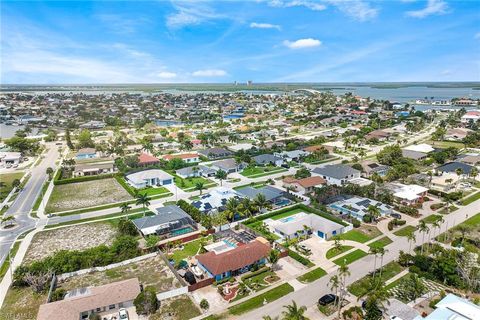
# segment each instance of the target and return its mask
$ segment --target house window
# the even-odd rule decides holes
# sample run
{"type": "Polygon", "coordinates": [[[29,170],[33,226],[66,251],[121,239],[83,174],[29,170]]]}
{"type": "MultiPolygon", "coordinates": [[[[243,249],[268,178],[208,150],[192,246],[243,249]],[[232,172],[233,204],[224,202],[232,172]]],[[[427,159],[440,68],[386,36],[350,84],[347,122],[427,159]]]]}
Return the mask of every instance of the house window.
{"type": "Polygon", "coordinates": [[[111,304],[113,305],[109,305],[109,310],[114,309],[115,309],[115,304],[111,304]]]}

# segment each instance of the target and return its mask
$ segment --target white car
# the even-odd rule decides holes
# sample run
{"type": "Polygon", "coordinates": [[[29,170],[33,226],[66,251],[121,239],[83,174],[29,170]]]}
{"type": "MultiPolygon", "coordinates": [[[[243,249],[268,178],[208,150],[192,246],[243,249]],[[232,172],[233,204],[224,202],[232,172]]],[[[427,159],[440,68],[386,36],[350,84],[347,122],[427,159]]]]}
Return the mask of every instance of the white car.
{"type": "Polygon", "coordinates": [[[203,274],[202,270],[197,266],[193,266],[192,268],[191,266],[191,269],[193,273],[196,277],[200,278],[203,274]]]}
{"type": "Polygon", "coordinates": [[[124,320],[129,320],[129,318],[127,310],[125,308],[121,308],[119,311],[119,319],[124,320]]]}

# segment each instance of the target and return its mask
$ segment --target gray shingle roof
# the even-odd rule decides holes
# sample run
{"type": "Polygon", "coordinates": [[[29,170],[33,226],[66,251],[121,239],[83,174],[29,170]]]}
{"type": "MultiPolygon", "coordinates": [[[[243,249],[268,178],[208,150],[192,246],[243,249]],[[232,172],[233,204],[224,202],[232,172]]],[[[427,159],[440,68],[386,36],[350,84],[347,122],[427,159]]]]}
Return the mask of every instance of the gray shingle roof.
{"type": "Polygon", "coordinates": [[[281,160],[283,159],[279,157],[271,154],[263,154],[261,155],[260,155],[253,157],[253,160],[258,164],[262,165],[270,163],[273,163],[279,160],[281,160]]]}
{"type": "Polygon", "coordinates": [[[349,166],[341,164],[337,164],[339,165],[328,165],[324,167],[319,167],[314,169],[312,172],[324,176],[326,176],[338,179],[343,179],[347,177],[353,175],[357,175],[361,172],[349,166]]]}
{"type": "Polygon", "coordinates": [[[153,216],[139,218],[132,221],[137,227],[138,229],[142,229],[152,227],[159,225],[184,219],[191,219],[189,215],[179,207],[175,205],[168,205],[168,206],[157,208],[157,215],[153,216]]]}
{"type": "Polygon", "coordinates": [[[269,186],[264,186],[266,187],[258,188],[258,189],[251,187],[247,187],[237,190],[237,191],[241,196],[246,197],[252,200],[255,199],[258,194],[263,194],[268,202],[269,201],[270,201],[281,196],[282,196],[283,192],[280,190],[276,188],[269,186]]]}

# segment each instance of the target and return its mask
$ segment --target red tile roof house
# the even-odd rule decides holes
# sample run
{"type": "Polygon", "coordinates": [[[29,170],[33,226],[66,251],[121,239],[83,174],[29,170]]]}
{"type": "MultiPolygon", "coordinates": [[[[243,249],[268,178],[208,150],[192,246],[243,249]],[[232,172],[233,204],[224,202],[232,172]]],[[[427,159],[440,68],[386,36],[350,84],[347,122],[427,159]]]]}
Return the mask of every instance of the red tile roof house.
{"type": "Polygon", "coordinates": [[[297,192],[304,195],[313,192],[315,187],[324,185],[327,183],[322,177],[318,176],[313,176],[301,179],[296,179],[292,177],[286,177],[283,181],[283,186],[286,187],[293,187],[295,190],[297,192]]]}
{"type": "Polygon", "coordinates": [[[186,163],[196,163],[200,162],[200,159],[198,154],[194,153],[187,153],[185,154],[181,154],[171,155],[171,154],[163,156],[163,159],[169,161],[175,158],[183,160],[186,163]]]}
{"type": "Polygon", "coordinates": [[[262,265],[266,263],[267,259],[266,259],[271,249],[268,241],[260,237],[249,243],[242,245],[230,250],[218,254],[213,251],[198,255],[196,257],[198,265],[208,276],[213,277],[217,281],[244,273],[250,270],[253,265],[262,265]]]}
{"type": "Polygon", "coordinates": [[[138,165],[141,166],[146,166],[158,164],[160,163],[160,160],[153,156],[149,154],[145,153],[141,153],[138,158],[138,165]]]}
{"type": "Polygon", "coordinates": [[[108,315],[117,312],[121,308],[128,308],[133,306],[133,301],[140,292],[140,285],[137,278],[125,280],[112,283],[96,287],[92,287],[77,289],[68,292],[67,296],[62,300],[54,302],[42,304],[39,309],[37,320],[71,320],[88,319],[91,313],[95,313],[101,315],[108,315]]]}

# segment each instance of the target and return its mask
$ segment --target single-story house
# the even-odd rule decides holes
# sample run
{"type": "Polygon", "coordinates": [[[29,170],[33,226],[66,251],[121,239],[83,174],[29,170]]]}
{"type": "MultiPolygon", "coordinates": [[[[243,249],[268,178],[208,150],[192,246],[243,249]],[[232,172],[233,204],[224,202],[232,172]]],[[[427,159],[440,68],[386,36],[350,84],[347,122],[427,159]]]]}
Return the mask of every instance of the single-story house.
{"type": "Polygon", "coordinates": [[[244,169],[247,165],[246,163],[237,163],[235,159],[229,158],[231,159],[227,159],[216,161],[212,163],[211,164],[211,169],[215,170],[216,171],[222,170],[228,173],[231,173],[238,172],[244,169]]]}
{"type": "Polygon", "coordinates": [[[380,164],[376,162],[369,160],[365,160],[360,163],[363,169],[362,176],[369,178],[367,177],[369,177],[375,173],[379,175],[380,177],[384,177],[388,172],[391,168],[389,166],[380,164]]]}
{"type": "Polygon", "coordinates": [[[0,151],[0,165],[18,165],[22,160],[22,154],[19,152],[6,152],[2,151],[1,153],[0,151]]]}
{"type": "Polygon", "coordinates": [[[411,150],[402,149],[402,155],[404,158],[408,158],[414,160],[422,160],[427,158],[428,154],[423,152],[411,150]]]}
{"type": "Polygon", "coordinates": [[[200,150],[197,152],[201,155],[206,157],[211,160],[229,157],[233,155],[234,154],[230,151],[226,149],[222,148],[207,148],[209,149],[200,150]]]}
{"type": "Polygon", "coordinates": [[[292,162],[293,161],[298,162],[303,158],[309,155],[310,153],[303,150],[295,150],[291,151],[285,151],[278,153],[274,153],[274,155],[283,159],[288,162],[292,162]]]}
{"type": "Polygon", "coordinates": [[[74,289],[68,292],[63,300],[47,303],[40,305],[39,311],[37,316],[37,320],[71,320],[88,319],[91,314],[107,315],[117,312],[121,308],[128,308],[133,306],[133,300],[137,297],[140,292],[140,284],[137,278],[134,278],[126,280],[120,281],[100,286],[74,289]]]}
{"type": "Polygon", "coordinates": [[[267,261],[267,257],[271,249],[268,241],[260,237],[255,240],[243,245],[238,246],[231,250],[225,251],[217,254],[214,250],[203,254],[197,255],[196,258],[198,265],[209,277],[213,277],[217,281],[244,273],[250,270],[253,265],[264,265],[267,261]]]}
{"type": "Polygon", "coordinates": [[[83,164],[83,163],[76,164],[73,172],[73,176],[75,177],[84,176],[88,176],[104,174],[113,173],[115,170],[114,162],[112,161],[107,161],[105,162],[87,163],[83,164]]]}
{"type": "Polygon", "coordinates": [[[468,164],[474,166],[480,164],[480,154],[476,153],[467,153],[469,154],[464,154],[457,157],[456,160],[456,161],[468,164]]]}
{"type": "Polygon", "coordinates": [[[413,184],[407,185],[399,183],[390,183],[386,185],[385,184],[385,188],[391,191],[393,194],[394,199],[398,202],[402,204],[409,205],[417,203],[423,203],[423,197],[427,196],[428,188],[419,185],[413,184]]]}
{"type": "Polygon", "coordinates": [[[455,189],[458,181],[459,181],[459,176],[453,173],[445,173],[438,176],[432,176],[432,178],[430,184],[430,188],[436,190],[444,192],[449,192],[455,189]]]}
{"type": "Polygon", "coordinates": [[[280,157],[270,154],[263,154],[261,155],[255,156],[252,158],[257,165],[262,166],[269,165],[280,166],[284,163],[284,159],[280,157]]]}
{"type": "Polygon", "coordinates": [[[367,198],[357,196],[353,196],[345,199],[334,202],[328,205],[329,208],[342,214],[347,214],[357,219],[362,220],[364,215],[369,214],[368,209],[371,206],[376,206],[380,211],[380,215],[383,216],[391,214],[393,212],[393,208],[390,206],[381,202],[367,198]]]}
{"type": "Polygon", "coordinates": [[[250,186],[236,190],[240,197],[247,198],[251,200],[255,200],[258,195],[261,194],[265,197],[266,201],[271,202],[269,203],[276,204],[286,200],[283,197],[284,192],[283,191],[272,186],[266,186],[259,188],[254,188],[250,186]]]}
{"type": "Polygon", "coordinates": [[[450,128],[452,129],[448,129],[444,137],[445,140],[461,141],[464,138],[470,133],[474,131],[466,128],[450,128]]]}
{"type": "Polygon", "coordinates": [[[407,150],[414,151],[423,153],[427,154],[431,152],[435,151],[435,147],[434,149],[431,145],[423,143],[424,144],[415,144],[408,146],[407,146],[402,149],[407,150]]]}
{"type": "Polygon", "coordinates": [[[201,211],[207,213],[211,212],[222,211],[228,200],[232,198],[240,198],[239,194],[234,190],[230,188],[224,187],[217,187],[208,193],[201,196],[200,195],[200,199],[193,201],[191,204],[201,211]]]}
{"type": "Polygon", "coordinates": [[[138,165],[141,166],[146,166],[155,165],[160,163],[160,160],[154,156],[146,153],[141,153],[138,157],[138,165]]]}
{"type": "Polygon", "coordinates": [[[169,185],[173,183],[173,176],[159,169],[150,169],[146,170],[128,174],[126,177],[127,182],[134,187],[138,189],[143,188],[149,186],[156,186],[169,185]]]}
{"type": "Polygon", "coordinates": [[[78,160],[86,159],[90,159],[98,157],[98,155],[95,149],[96,148],[84,148],[77,151],[75,158],[78,160]]]}
{"type": "Polygon", "coordinates": [[[290,187],[294,189],[294,191],[303,195],[309,194],[314,191],[315,187],[323,186],[328,183],[320,176],[312,176],[305,178],[301,179],[297,179],[292,177],[286,177],[283,181],[283,186],[286,188],[290,187]]]}
{"type": "Polygon", "coordinates": [[[461,123],[466,124],[471,124],[475,123],[480,120],[480,111],[474,110],[470,111],[469,110],[466,114],[461,117],[461,123]]]}
{"type": "Polygon", "coordinates": [[[144,237],[145,236],[155,234],[166,238],[173,237],[192,232],[197,229],[196,224],[188,214],[179,207],[175,205],[169,205],[164,207],[160,207],[156,209],[157,213],[153,216],[144,217],[132,220],[134,224],[144,237]]]}
{"type": "Polygon", "coordinates": [[[446,319],[469,320],[478,319],[478,315],[480,314],[480,306],[479,306],[464,298],[459,297],[454,294],[450,293],[437,303],[433,312],[425,317],[420,316],[422,315],[417,316],[414,320],[433,320],[446,319]]]}
{"type": "Polygon", "coordinates": [[[389,132],[384,130],[379,129],[381,130],[375,130],[367,134],[365,137],[366,140],[377,139],[380,141],[384,141],[388,140],[391,135],[393,135],[389,132]]]}
{"type": "Polygon", "coordinates": [[[309,232],[323,239],[327,240],[333,236],[338,235],[344,232],[345,226],[315,214],[311,213],[301,212],[281,219],[275,220],[270,218],[265,220],[264,222],[272,233],[274,233],[285,239],[292,239],[304,235],[309,232]],[[309,228],[305,230],[305,226],[309,228]]]}
{"type": "Polygon", "coordinates": [[[200,162],[200,158],[198,154],[194,153],[187,153],[185,154],[179,154],[173,155],[171,154],[162,156],[164,157],[162,158],[168,161],[169,161],[173,159],[180,159],[184,161],[186,163],[196,163],[200,162]]]}
{"type": "Polygon", "coordinates": [[[319,167],[315,168],[312,172],[313,175],[317,175],[321,177],[326,181],[328,185],[342,185],[348,183],[349,180],[361,177],[361,172],[347,165],[341,164],[337,164],[335,165],[327,165],[323,167],[319,167]]]}
{"type": "Polygon", "coordinates": [[[463,177],[464,176],[468,176],[473,168],[475,167],[462,162],[449,162],[434,169],[438,172],[445,173],[456,173],[457,169],[461,169],[463,177]]]}
{"type": "Polygon", "coordinates": [[[202,171],[200,167],[198,166],[189,166],[191,167],[186,167],[176,170],[176,174],[180,177],[185,179],[188,178],[194,177],[198,177],[202,175],[202,171]]]}

